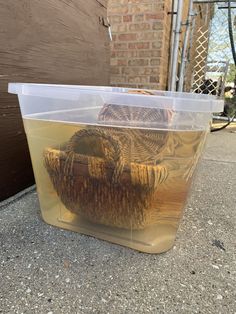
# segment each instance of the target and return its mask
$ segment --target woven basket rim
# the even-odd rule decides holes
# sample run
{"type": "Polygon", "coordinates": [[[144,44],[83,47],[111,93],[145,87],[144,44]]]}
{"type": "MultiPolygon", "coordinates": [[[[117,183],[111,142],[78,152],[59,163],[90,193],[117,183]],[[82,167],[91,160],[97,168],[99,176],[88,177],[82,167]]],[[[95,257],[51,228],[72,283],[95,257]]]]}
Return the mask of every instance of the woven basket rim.
{"type": "MultiPolygon", "coordinates": [[[[74,161],[78,162],[85,165],[88,165],[88,162],[90,158],[92,159],[96,158],[98,162],[99,162],[104,164],[106,168],[115,168],[115,162],[111,160],[107,160],[104,158],[93,156],[86,155],[75,153],[73,159],[74,157],[74,161]]],[[[65,160],[68,158],[68,154],[65,150],[65,149],[60,150],[52,147],[48,147],[44,150],[44,154],[47,154],[52,153],[57,154],[60,159],[65,160]]],[[[138,163],[132,162],[130,164],[139,166],[144,165],[157,170],[158,168],[162,170],[163,166],[159,164],[160,165],[154,165],[142,163],[138,163]]],[[[129,165],[125,164],[123,168],[123,171],[130,171],[131,167],[129,165]]]]}

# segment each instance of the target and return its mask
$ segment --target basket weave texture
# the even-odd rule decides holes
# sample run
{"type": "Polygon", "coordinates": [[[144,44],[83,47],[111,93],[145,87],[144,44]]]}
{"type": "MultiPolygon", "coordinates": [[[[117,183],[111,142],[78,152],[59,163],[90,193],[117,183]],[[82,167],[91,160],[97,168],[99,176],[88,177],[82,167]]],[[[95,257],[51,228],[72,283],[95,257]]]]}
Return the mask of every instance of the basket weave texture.
{"type": "Polygon", "coordinates": [[[158,161],[158,157],[168,142],[168,132],[151,130],[139,128],[125,128],[116,127],[116,123],[120,124],[124,121],[131,125],[138,122],[150,123],[158,121],[168,122],[171,117],[170,112],[157,109],[131,107],[108,104],[104,106],[97,118],[101,126],[87,127],[75,133],[61,150],[50,147],[44,150],[44,163],[54,187],[62,202],[68,210],[85,218],[92,222],[109,226],[131,229],[142,229],[155,223],[158,217],[158,210],[156,206],[155,197],[159,187],[168,178],[168,169],[158,161]],[[101,125],[107,122],[115,126],[110,127],[101,125]]]}

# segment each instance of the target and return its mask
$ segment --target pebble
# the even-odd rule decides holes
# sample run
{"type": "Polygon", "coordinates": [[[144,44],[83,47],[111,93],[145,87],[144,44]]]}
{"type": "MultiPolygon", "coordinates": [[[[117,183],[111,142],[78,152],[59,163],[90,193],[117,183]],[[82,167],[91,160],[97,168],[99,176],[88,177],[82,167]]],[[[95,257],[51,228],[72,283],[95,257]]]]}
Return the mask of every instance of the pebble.
{"type": "Polygon", "coordinates": [[[219,269],[219,266],[215,265],[212,265],[213,268],[218,269],[219,269]]]}

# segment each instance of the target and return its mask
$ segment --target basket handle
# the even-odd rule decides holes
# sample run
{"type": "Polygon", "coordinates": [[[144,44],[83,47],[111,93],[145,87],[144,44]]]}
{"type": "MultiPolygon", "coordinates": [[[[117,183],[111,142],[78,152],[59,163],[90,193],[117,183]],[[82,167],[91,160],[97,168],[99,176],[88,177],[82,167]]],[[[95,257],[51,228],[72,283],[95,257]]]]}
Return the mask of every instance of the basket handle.
{"type": "Polygon", "coordinates": [[[107,140],[112,147],[113,149],[113,154],[106,154],[106,151],[104,151],[104,155],[105,159],[112,159],[115,164],[115,169],[112,176],[112,182],[117,183],[123,170],[124,166],[121,149],[121,146],[119,140],[115,138],[110,135],[104,130],[103,130],[96,128],[90,129],[83,129],[79,131],[76,132],[71,138],[67,146],[67,152],[70,153],[72,152],[76,154],[76,149],[81,139],[91,137],[103,138],[103,139],[107,140]]]}

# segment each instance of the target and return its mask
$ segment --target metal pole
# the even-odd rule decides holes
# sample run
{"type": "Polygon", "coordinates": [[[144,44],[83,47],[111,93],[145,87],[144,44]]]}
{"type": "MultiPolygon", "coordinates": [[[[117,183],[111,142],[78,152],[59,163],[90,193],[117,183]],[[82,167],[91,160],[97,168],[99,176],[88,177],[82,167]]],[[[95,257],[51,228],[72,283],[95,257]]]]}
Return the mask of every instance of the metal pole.
{"type": "Polygon", "coordinates": [[[219,96],[222,98],[224,98],[224,94],[225,84],[228,72],[229,66],[229,61],[227,61],[225,66],[225,70],[223,78],[221,84],[221,92],[219,96]]]}
{"type": "MultiPolygon", "coordinates": [[[[192,27],[190,37],[188,50],[187,59],[188,64],[190,63],[191,53],[191,48],[193,43],[194,31],[195,33],[196,19],[197,13],[198,12],[194,11],[194,15],[192,23],[192,27]]],[[[192,71],[190,86],[190,90],[192,93],[193,77],[194,73],[192,71]]]]}
{"type": "MultiPolygon", "coordinates": [[[[213,119],[216,120],[229,121],[229,118],[228,117],[218,116],[213,115],[213,119]]],[[[236,122],[236,118],[235,118],[231,121],[236,122]]]]}
{"type": "Polygon", "coordinates": [[[171,78],[170,76],[171,82],[170,90],[172,91],[176,91],[176,87],[177,71],[178,57],[179,41],[181,30],[181,24],[183,5],[183,0],[178,0],[177,12],[176,17],[176,26],[174,32],[174,38],[172,63],[171,78]]]}
{"type": "Polygon", "coordinates": [[[177,0],[172,0],[172,10],[171,15],[172,13],[172,17],[171,28],[172,26],[171,33],[170,47],[169,54],[170,52],[169,62],[168,85],[168,90],[171,90],[171,82],[172,72],[173,56],[174,38],[175,33],[174,32],[174,31],[176,27],[176,18],[177,4],[177,0]]]}
{"type": "Polygon", "coordinates": [[[190,33],[190,29],[192,20],[193,12],[192,13],[193,4],[193,0],[190,0],[189,4],[188,15],[186,23],[186,28],[183,45],[181,56],[181,61],[179,78],[178,87],[178,91],[181,92],[183,91],[184,79],[185,70],[187,61],[187,54],[188,42],[190,33]]]}

